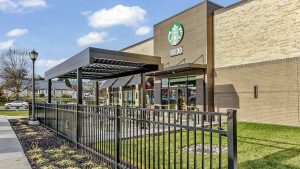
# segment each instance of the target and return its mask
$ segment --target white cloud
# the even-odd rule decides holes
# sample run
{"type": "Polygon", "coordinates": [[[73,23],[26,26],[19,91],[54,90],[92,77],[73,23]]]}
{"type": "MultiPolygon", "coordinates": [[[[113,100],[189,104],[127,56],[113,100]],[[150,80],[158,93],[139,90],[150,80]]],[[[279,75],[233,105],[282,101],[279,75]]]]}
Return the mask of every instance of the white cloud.
{"type": "Polygon", "coordinates": [[[81,47],[83,46],[87,46],[93,44],[101,43],[107,40],[108,34],[109,33],[103,32],[92,32],[88,33],[88,34],[81,37],[77,40],[77,45],[81,47]]]}
{"type": "Polygon", "coordinates": [[[134,27],[145,20],[146,11],[140,7],[139,6],[135,6],[129,7],[121,5],[118,5],[110,9],[102,9],[93,13],[92,14],[88,16],[89,26],[93,27],[94,28],[106,28],[117,25],[121,25],[132,26],[134,27]]]}
{"type": "Polygon", "coordinates": [[[36,63],[37,66],[42,67],[53,67],[65,61],[66,59],[53,60],[51,59],[38,59],[36,63]]]}
{"type": "Polygon", "coordinates": [[[14,41],[13,39],[10,39],[6,41],[0,41],[0,50],[3,50],[8,49],[13,47],[14,41]]]}
{"type": "Polygon", "coordinates": [[[22,0],[18,2],[20,3],[19,4],[24,7],[29,7],[29,8],[33,7],[40,8],[45,8],[47,6],[47,2],[46,4],[45,0],[22,0]]]}
{"type": "Polygon", "coordinates": [[[6,34],[8,37],[17,37],[22,36],[28,33],[28,29],[23,29],[18,28],[14,29],[10,31],[6,34]]]}
{"type": "Polygon", "coordinates": [[[0,0],[0,11],[7,12],[13,12],[11,13],[17,12],[21,12],[25,10],[27,10],[39,8],[43,8],[47,7],[47,4],[45,0],[0,0]]]}
{"type": "Polygon", "coordinates": [[[17,9],[18,7],[18,6],[14,1],[8,0],[0,0],[0,10],[3,11],[13,11],[17,9]]]}
{"type": "Polygon", "coordinates": [[[140,36],[149,34],[150,33],[152,29],[151,28],[147,26],[142,26],[144,27],[140,27],[140,28],[136,30],[135,34],[140,36]]]}

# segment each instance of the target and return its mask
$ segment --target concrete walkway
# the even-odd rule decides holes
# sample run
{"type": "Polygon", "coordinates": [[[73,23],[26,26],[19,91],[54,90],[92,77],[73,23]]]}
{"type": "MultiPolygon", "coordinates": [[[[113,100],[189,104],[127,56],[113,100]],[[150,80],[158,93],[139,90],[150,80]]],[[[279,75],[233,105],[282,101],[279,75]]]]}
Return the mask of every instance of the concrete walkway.
{"type": "Polygon", "coordinates": [[[24,153],[21,145],[19,141],[5,116],[0,116],[0,169],[31,169],[31,167],[24,153]]]}

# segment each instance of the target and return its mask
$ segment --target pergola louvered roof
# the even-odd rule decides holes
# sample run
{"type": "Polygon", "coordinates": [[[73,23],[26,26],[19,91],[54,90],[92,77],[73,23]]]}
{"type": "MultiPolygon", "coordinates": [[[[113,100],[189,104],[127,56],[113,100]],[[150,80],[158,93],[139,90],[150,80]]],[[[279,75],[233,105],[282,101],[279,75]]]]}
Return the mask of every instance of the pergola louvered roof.
{"type": "Polygon", "coordinates": [[[159,70],[162,68],[161,59],[160,57],[129,53],[117,51],[103,49],[93,48],[88,48],[74,56],[60,64],[47,71],[45,75],[46,80],[57,78],[65,78],[76,79],[77,75],[77,69],[82,68],[82,78],[85,79],[98,80],[107,79],[125,76],[141,73],[144,73],[159,70]]]}

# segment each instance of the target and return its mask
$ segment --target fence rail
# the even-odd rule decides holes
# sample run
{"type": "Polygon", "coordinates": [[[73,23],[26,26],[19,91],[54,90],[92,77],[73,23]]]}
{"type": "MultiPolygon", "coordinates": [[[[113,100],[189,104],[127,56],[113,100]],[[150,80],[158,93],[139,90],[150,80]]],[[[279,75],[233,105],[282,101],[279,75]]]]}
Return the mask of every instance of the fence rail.
{"type": "Polygon", "coordinates": [[[188,111],[168,110],[135,108],[131,108],[116,106],[93,106],[81,105],[59,104],[37,103],[35,108],[37,116],[41,123],[58,134],[75,143],[77,147],[95,156],[100,161],[110,168],[188,168],[228,168],[233,169],[237,168],[236,110],[228,110],[227,113],[188,111]]]}

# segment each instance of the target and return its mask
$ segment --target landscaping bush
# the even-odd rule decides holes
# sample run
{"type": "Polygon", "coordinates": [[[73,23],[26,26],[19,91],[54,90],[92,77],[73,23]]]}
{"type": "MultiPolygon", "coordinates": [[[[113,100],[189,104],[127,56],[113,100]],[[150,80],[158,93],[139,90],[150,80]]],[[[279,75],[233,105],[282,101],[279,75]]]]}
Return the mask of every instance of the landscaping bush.
{"type": "Polygon", "coordinates": [[[69,95],[65,93],[64,93],[60,96],[63,98],[70,98],[70,95],[69,95]]]}
{"type": "Polygon", "coordinates": [[[10,109],[10,107],[8,106],[3,107],[6,109],[10,109]]]}
{"type": "Polygon", "coordinates": [[[39,97],[44,98],[45,96],[44,92],[43,94],[42,92],[40,95],[39,93],[39,97]]]}

